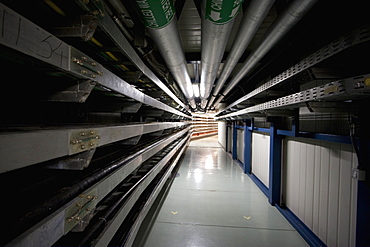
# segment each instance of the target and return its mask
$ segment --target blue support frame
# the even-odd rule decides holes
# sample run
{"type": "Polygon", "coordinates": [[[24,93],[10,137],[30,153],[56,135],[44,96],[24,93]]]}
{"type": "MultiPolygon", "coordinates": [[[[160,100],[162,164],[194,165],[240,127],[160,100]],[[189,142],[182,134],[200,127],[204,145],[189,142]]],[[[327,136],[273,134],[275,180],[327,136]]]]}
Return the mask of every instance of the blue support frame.
{"type": "Polygon", "coordinates": [[[283,208],[276,204],[275,206],[279,211],[289,222],[297,231],[306,241],[310,246],[326,246],[326,244],[319,239],[300,219],[291,211],[287,208],[283,208]]]}
{"type": "MultiPolygon", "coordinates": [[[[340,143],[351,144],[351,137],[318,133],[313,133],[299,132],[298,117],[293,120],[291,130],[278,130],[276,124],[280,122],[274,122],[274,117],[269,128],[258,128],[254,127],[253,119],[244,120],[245,124],[242,128],[244,129],[244,164],[241,164],[245,172],[267,197],[270,204],[276,207],[282,214],[293,226],[311,246],[325,246],[325,244],[292,212],[287,208],[280,207],[281,203],[282,160],[282,139],[286,136],[299,137],[322,140],[340,143]],[[270,133],[269,176],[269,189],[256,177],[252,173],[251,159],[252,157],[252,137],[253,131],[260,131],[270,133]]],[[[370,128],[368,128],[360,134],[360,141],[362,153],[362,163],[365,163],[368,176],[367,180],[358,182],[357,226],[356,237],[356,246],[370,246],[370,234],[368,234],[370,227],[370,164],[370,135],[370,128]]],[[[232,159],[237,160],[237,129],[242,127],[237,125],[234,121],[232,124],[232,159]]],[[[369,122],[362,122],[363,126],[369,126],[369,122]]],[[[226,135],[231,135],[228,131],[226,135]]]]}
{"type": "Polygon", "coordinates": [[[249,121],[250,123],[250,127],[248,127],[248,123],[246,120],[244,127],[244,169],[244,173],[251,175],[251,165],[252,149],[251,145],[252,143],[252,137],[253,121],[249,121]]]}
{"type": "Polygon", "coordinates": [[[232,156],[233,160],[237,160],[237,123],[235,122],[234,121],[232,131],[233,137],[232,141],[233,145],[232,150],[232,156]]]}
{"type": "Polygon", "coordinates": [[[225,149],[226,153],[229,147],[228,146],[229,139],[228,141],[229,134],[228,131],[229,127],[228,129],[228,124],[226,121],[226,131],[225,129],[226,137],[225,149]]]}
{"type": "Polygon", "coordinates": [[[271,205],[275,205],[276,204],[280,205],[281,191],[281,170],[282,140],[282,136],[277,134],[277,129],[274,122],[271,122],[270,129],[270,143],[269,166],[269,194],[268,198],[271,205]]]}

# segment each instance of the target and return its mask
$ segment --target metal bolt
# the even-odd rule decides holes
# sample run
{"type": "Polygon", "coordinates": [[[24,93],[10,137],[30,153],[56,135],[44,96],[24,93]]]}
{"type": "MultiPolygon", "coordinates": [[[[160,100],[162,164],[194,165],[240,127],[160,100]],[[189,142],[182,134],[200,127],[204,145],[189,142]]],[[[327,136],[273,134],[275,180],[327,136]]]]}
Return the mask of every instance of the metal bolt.
{"type": "Polygon", "coordinates": [[[73,140],[72,139],[71,144],[77,144],[78,142],[78,140],[73,140]]]}
{"type": "Polygon", "coordinates": [[[97,76],[94,74],[91,75],[92,78],[96,78],[97,76]]]}
{"type": "Polygon", "coordinates": [[[91,63],[92,66],[96,66],[96,63],[94,62],[91,63]]]}
{"type": "Polygon", "coordinates": [[[82,205],[79,203],[76,204],[77,207],[81,207],[82,205]]]}
{"type": "Polygon", "coordinates": [[[90,131],[90,134],[93,135],[96,133],[94,131],[90,131]]]}
{"type": "Polygon", "coordinates": [[[93,197],[89,195],[88,197],[87,195],[87,199],[91,199],[93,197]]]}
{"type": "Polygon", "coordinates": [[[94,142],[93,144],[91,141],[90,146],[94,146],[94,142]]]}
{"type": "Polygon", "coordinates": [[[87,57],[82,57],[82,60],[87,61],[87,57]]]}
{"type": "MultiPolygon", "coordinates": [[[[86,75],[87,73],[87,71],[85,70],[81,70],[81,74],[82,74],[86,75]]],[[[81,65],[82,65],[82,64],[81,63],[81,65]]]]}
{"type": "Polygon", "coordinates": [[[70,223],[71,221],[72,223],[72,219],[70,218],[66,221],[70,223]]]}
{"type": "Polygon", "coordinates": [[[81,149],[85,149],[85,146],[83,145],[80,146],[81,149]]]}
{"type": "Polygon", "coordinates": [[[86,133],[85,132],[81,132],[80,134],[81,136],[85,136],[86,133]]]}

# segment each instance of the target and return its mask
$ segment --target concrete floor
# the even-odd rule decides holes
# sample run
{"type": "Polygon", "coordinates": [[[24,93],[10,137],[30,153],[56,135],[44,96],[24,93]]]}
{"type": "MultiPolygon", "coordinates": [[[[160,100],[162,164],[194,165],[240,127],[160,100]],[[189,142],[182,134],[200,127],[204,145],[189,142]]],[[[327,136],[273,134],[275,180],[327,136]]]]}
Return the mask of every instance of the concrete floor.
{"type": "Polygon", "coordinates": [[[168,192],[163,197],[152,217],[145,222],[135,242],[136,246],[234,246],[308,246],[304,240],[276,209],[269,204],[266,197],[254,183],[219,145],[216,136],[206,138],[195,140],[191,142],[181,163],[177,176],[168,192]]]}

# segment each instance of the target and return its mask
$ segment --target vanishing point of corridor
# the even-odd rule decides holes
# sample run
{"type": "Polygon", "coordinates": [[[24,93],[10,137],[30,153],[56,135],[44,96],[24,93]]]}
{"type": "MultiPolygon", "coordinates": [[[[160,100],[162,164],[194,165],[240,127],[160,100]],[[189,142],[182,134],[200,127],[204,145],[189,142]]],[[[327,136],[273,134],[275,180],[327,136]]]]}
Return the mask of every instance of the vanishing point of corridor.
{"type": "Polygon", "coordinates": [[[148,226],[143,225],[135,243],[136,246],[239,246],[308,246],[304,240],[277,210],[269,204],[266,197],[248,176],[244,174],[239,166],[224,150],[217,142],[217,136],[192,141],[186,151],[175,179],[167,194],[150,220],[145,221],[148,226]]]}

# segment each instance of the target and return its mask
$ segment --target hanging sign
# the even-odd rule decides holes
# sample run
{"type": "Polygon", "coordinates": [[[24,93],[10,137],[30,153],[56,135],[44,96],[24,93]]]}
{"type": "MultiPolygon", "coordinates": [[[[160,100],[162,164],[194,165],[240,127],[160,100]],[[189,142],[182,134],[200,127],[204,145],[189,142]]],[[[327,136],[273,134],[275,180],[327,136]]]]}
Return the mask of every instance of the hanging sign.
{"type": "Polygon", "coordinates": [[[211,21],[217,24],[224,24],[228,22],[234,18],[237,14],[239,11],[240,7],[244,0],[207,0],[206,4],[205,17],[206,19],[211,21]]]}

